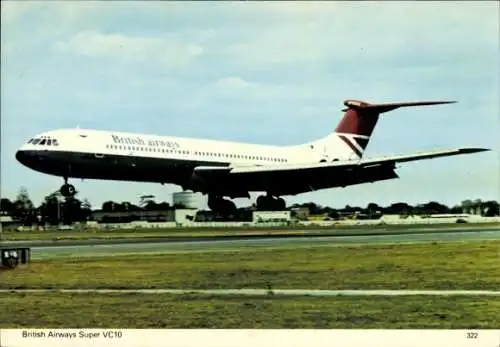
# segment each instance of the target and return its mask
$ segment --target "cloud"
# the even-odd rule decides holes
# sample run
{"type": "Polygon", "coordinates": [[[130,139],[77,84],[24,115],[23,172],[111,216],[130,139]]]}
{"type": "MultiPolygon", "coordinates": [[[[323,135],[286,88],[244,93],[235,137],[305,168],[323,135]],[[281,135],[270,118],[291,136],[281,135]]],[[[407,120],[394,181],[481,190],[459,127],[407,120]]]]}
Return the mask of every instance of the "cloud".
{"type": "Polygon", "coordinates": [[[253,87],[257,87],[258,85],[254,83],[250,83],[246,81],[239,77],[236,77],[233,76],[225,78],[218,80],[215,84],[215,88],[222,92],[226,92],[235,90],[242,90],[247,89],[253,87]]]}
{"type": "Polygon", "coordinates": [[[7,24],[14,23],[22,16],[29,11],[33,10],[35,3],[27,1],[22,1],[6,0],[1,2],[1,20],[3,25],[7,24]]]}
{"type": "Polygon", "coordinates": [[[444,65],[457,60],[467,60],[468,57],[493,53],[483,51],[485,42],[492,43],[493,35],[488,34],[498,30],[498,24],[494,22],[496,14],[480,4],[465,3],[458,7],[453,4],[385,3],[311,3],[302,2],[298,3],[263,4],[255,3],[246,7],[247,20],[259,18],[259,25],[247,30],[244,34],[245,39],[241,42],[233,42],[222,49],[229,59],[234,60],[242,67],[273,69],[281,66],[289,69],[292,64],[296,66],[303,64],[343,64],[337,67],[353,69],[353,64],[359,66],[360,61],[367,64],[392,62],[402,67],[414,66],[416,55],[420,66],[444,65]],[[428,52],[427,56],[423,56],[423,52],[428,52]],[[466,52],[463,47],[470,47],[466,52]]]}
{"type": "Polygon", "coordinates": [[[200,45],[183,43],[173,38],[159,37],[152,37],[130,36],[119,34],[103,34],[96,31],[85,31],[77,34],[66,42],[59,42],[55,44],[55,49],[60,52],[90,57],[102,58],[117,62],[147,64],[155,63],[164,68],[175,68],[184,67],[190,64],[203,53],[203,49],[200,45]]]}

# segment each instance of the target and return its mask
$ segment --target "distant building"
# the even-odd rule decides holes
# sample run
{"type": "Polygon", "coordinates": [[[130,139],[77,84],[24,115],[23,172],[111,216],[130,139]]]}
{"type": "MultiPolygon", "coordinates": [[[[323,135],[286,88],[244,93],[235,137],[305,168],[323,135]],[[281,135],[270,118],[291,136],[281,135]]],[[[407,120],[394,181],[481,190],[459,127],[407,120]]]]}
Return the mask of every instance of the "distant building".
{"type": "Polygon", "coordinates": [[[199,193],[195,193],[187,191],[179,192],[173,193],[172,198],[174,207],[180,205],[188,209],[195,209],[200,210],[205,208],[206,204],[206,200],[203,195],[199,193]]]}
{"type": "Polygon", "coordinates": [[[286,222],[291,221],[291,211],[286,210],[284,211],[253,211],[253,218],[252,218],[254,223],[271,222],[286,222]]]}
{"type": "Polygon", "coordinates": [[[176,209],[175,212],[175,222],[182,225],[186,224],[190,224],[194,222],[196,218],[197,212],[197,210],[191,209],[176,209]]]}
{"type": "Polygon", "coordinates": [[[126,223],[134,221],[143,221],[166,222],[170,222],[175,221],[175,210],[144,211],[117,212],[93,211],[91,215],[91,219],[99,223],[126,223]]]}
{"type": "Polygon", "coordinates": [[[432,214],[427,217],[429,218],[466,218],[470,217],[470,214],[432,214]]]}
{"type": "Polygon", "coordinates": [[[4,214],[5,215],[0,215],[0,230],[7,227],[11,227],[13,228],[22,225],[22,223],[13,219],[12,217],[4,214]]]}

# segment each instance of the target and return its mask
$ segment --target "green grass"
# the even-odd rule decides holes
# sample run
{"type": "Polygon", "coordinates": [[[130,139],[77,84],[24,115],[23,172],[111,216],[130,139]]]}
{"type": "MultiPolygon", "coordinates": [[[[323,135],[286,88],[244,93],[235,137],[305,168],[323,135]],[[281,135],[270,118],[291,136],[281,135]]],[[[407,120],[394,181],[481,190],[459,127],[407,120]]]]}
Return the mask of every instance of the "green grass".
{"type": "Polygon", "coordinates": [[[352,234],[353,230],[357,234],[381,233],[402,232],[400,231],[416,232],[422,229],[443,230],[443,231],[457,228],[474,230],[479,229],[497,227],[500,229],[500,223],[457,224],[422,225],[354,225],[350,226],[342,225],[334,225],[326,227],[318,226],[302,226],[268,227],[259,226],[249,227],[234,227],[222,228],[218,227],[196,228],[183,228],[179,227],[171,228],[147,228],[125,229],[101,230],[67,231],[56,231],[52,230],[42,231],[27,231],[19,232],[11,230],[5,230],[0,235],[0,240],[8,241],[21,240],[55,240],[53,241],[68,240],[109,239],[132,238],[184,237],[209,237],[243,235],[267,235],[272,234],[281,235],[308,234],[323,233],[328,232],[334,234],[352,234]]]}
{"type": "Polygon", "coordinates": [[[0,289],[21,288],[182,288],[202,289],[211,288],[266,288],[269,283],[273,288],[320,289],[469,289],[499,290],[500,286],[500,241],[465,242],[348,246],[336,247],[317,247],[289,249],[248,249],[244,251],[222,251],[210,253],[167,254],[145,255],[118,255],[114,257],[86,258],[72,258],[38,261],[11,271],[0,272],[0,289]]]}
{"type": "Polygon", "coordinates": [[[334,328],[339,329],[362,328],[453,329],[491,329],[500,327],[500,300],[484,297],[379,297],[375,298],[355,297],[316,298],[310,297],[224,297],[191,295],[177,296],[158,294],[108,294],[104,295],[88,294],[64,294],[55,292],[47,294],[0,293],[0,301],[6,309],[0,310],[0,328],[113,328],[117,327],[124,328],[334,328]]]}

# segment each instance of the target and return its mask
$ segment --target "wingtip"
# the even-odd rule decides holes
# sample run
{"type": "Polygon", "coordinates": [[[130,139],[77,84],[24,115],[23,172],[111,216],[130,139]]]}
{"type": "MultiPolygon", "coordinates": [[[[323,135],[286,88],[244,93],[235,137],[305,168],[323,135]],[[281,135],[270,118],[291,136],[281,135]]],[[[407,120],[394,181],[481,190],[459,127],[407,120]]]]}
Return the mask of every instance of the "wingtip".
{"type": "Polygon", "coordinates": [[[461,151],[459,152],[466,153],[474,153],[490,151],[492,150],[488,148],[463,148],[459,150],[461,151]]]}

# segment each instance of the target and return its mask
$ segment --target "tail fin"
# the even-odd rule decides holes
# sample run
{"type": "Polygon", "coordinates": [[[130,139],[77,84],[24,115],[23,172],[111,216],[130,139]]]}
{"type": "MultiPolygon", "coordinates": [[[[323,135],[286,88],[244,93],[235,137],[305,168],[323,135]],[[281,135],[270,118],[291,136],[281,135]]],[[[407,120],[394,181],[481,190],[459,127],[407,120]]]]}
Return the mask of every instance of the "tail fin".
{"type": "Polygon", "coordinates": [[[422,106],[454,103],[456,101],[435,101],[413,102],[392,103],[378,104],[371,104],[366,102],[354,100],[345,100],[344,105],[348,108],[342,109],[345,113],[343,118],[335,130],[335,134],[353,151],[358,158],[362,157],[363,153],[367,146],[371,135],[377,123],[380,114],[394,110],[401,107],[422,106]]]}

